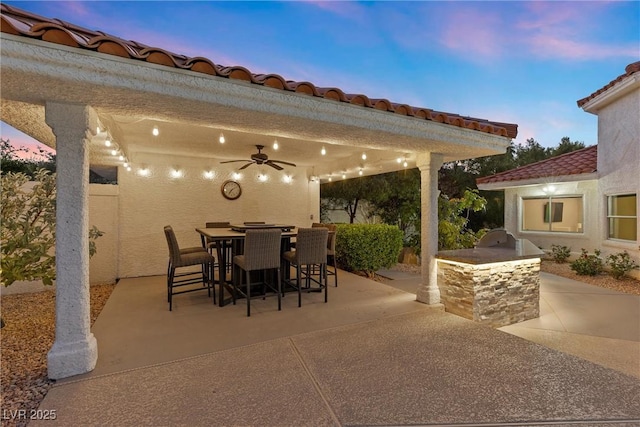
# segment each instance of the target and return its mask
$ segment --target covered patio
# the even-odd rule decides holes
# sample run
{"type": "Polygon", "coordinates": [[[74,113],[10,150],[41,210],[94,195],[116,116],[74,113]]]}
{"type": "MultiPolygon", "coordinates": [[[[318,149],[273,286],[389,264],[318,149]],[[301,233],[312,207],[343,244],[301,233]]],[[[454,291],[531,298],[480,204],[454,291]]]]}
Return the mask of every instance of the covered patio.
{"type": "Polygon", "coordinates": [[[122,279],[92,329],[102,347],[95,371],[58,382],[48,393],[39,410],[56,410],[58,425],[100,425],[107,419],[115,425],[487,425],[636,425],[640,419],[638,350],[640,345],[637,304],[640,297],[612,292],[560,278],[544,277],[545,300],[551,305],[539,319],[512,326],[509,334],[445,312],[442,307],[417,303],[413,294],[345,272],[340,287],[331,289],[331,302],[325,305],[320,294],[305,294],[301,309],[292,294],[284,298],[283,312],[277,312],[272,299],[255,301],[252,318],[245,317],[243,304],[215,308],[204,294],[189,294],[176,299],[176,310],[168,313],[163,298],[163,276],[122,279]],[[555,336],[541,345],[510,334],[526,336],[534,331],[555,336]],[[585,305],[598,311],[588,321],[571,324],[585,305]],[[562,353],[553,349],[555,340],[568,343],[562,353]],[[567,325],[568,333],[560,332],[554,318],[567,325]],[[576,357],[570,354],[579,346],[587,352],[576,357]],[[592,358],[599,351],[603,359],[592,358]]]}
{"type": "Polygon", "coordinates": [[[309,82],[290,81],[276,74],[256,74],[240,66],[221,66],[206,58],[188,57],[29,13],[2,4],[2,120],[57,150],[57,337],[49,356],[49,377],[59,379],[92,371],[98,358],[98,343],[90,330],[88,317],[90,272],[87,237],[89,226],[106,222],[110,232],[98,243],[98,255],[91,265],[92,272],[101,263],[101,277],[112,280],[163,274],[166,270],[167,250],[161,227],[172,224],[182,245],[191,246],[199,244],[194,229],[209,221],[264,221],[306,226],[319,219],[319,185],[322,180],[343,179],[398,170],[405,166],[420,168],[422,180],[422,280],[415,299],[428,305],[440,302],[434,257],[437,247],[437,174],[442,162],[501,153],[518,132],[516,125],[469,117],[347,93],[338,88],[319,87],[309,82]],[[116,200],[108,212],[98,203],[89,203],[89,165],[117,167],[118,185],[107,192],[116,200]],[[238,171],[240,163],[222,164],[226,160],[246,159],[256,151],[256,145],[263,145],[270,158],[297,164],[280,172],[256,164],[238,171]],[[225,180],[239,181],[243,187],[242,198],[227,201],[219,189],[225,180]]]}

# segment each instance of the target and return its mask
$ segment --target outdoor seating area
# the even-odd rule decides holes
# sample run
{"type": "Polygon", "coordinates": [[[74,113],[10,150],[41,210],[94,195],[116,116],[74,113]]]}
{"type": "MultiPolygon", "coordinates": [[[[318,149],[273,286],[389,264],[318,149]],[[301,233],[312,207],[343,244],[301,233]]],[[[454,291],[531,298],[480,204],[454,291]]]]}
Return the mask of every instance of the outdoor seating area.
{"type": "Polygon", "coordinates": [[[336,225],[314,223],[311,228],[298,228],[285,224],[268,224],[264,222],[247,222],[237,225],[226,222],[207,222],[204,228],[196,228],[202,243],[201,247],[180,248],[173,230],[169,225],[164,228],[169,248],[169,260],[167,276],[169,311],[173,309],[173,295],[206,290],[210,298],[213,294],[213,303],[223,307],[229,302],[236,304],[237,299],[244,298],[247,306],[247,316],[251,317],[251,299],[275,296],[278,301],[277,308],[281,310],[281,300],[287,291],[296,290],[298,295],[298,308],[302,303],[302,293],[324,291],[324,301],[328,302],[328,268],[329,253],[333,253],[333,275],[337,287],[337,266],[335,260],[336,225]],[[192,270],[176,275],[176,268],[200,266],[200,270],[192,270]],[[191,286],[184,290],[174,291],[178,286],[191,286]]]}

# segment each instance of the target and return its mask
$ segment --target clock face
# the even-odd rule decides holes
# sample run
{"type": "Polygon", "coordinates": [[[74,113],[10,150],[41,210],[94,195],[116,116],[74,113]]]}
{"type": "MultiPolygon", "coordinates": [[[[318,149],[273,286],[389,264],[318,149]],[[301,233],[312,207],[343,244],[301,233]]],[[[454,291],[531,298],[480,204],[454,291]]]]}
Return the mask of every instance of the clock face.
{"type": "Polygon", "coordinates": [[[224,197],[230,200],[234,200],[240,197],[242,190],[240,185],[237,181],[227,180],[222,185],[221,190],[224,197]]]}

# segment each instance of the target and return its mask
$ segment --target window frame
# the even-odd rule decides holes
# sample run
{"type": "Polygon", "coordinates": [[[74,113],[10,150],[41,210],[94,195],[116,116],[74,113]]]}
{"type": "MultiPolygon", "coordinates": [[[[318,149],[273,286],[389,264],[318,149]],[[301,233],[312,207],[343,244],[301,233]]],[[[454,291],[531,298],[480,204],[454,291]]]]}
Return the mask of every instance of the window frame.
{"type": "Polygon", "coordinates": [[[632,244],[638,242],[637,231],[636,232],[636,237],[632,240],[613,237],[610,236],[610,219],[635,219],[636,224],[638,220],[638,216],[637,201],[638,193],[626,192],[621,193],[615,193],[606,195],[606,209],[605,222],[606,240],[613,242],[630,243],[632,244]],[[635,216],[625,215],[611,215],[612,199],[620,196],[634,196],[636,199],[636,205],[635,203],[636,212],[635,216]]]}
{"type": "Polygon", "coordinates": [[[585,194],[553,194],[555,195],[539,196],[530,195],[524,196],[519,196],[519,202],[520,208],[518,214],[518,227],[520,233],[526,233],[552,235],[564,234],[571,236],[585,235],[585,223],[586,201],[585,194]],[[556,203],[563,200],[561,199],[580,199],[581,205],[582,226],[581,231],[556,231],[552,230],[553,222],[549,220],[549,229],[545,230],[524,230],[525,200],[544,200],[552,206],[552,203],[556,203]]]}

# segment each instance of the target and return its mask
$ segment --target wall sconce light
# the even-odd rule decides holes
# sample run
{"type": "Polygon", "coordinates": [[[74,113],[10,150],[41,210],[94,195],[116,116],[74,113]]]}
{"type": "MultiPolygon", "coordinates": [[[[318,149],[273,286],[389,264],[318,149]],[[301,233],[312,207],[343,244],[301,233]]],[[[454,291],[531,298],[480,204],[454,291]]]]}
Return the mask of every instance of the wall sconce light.
{"type": "Polygon", "coordinates": [[[319,178],[315,175],[311,175],[309,178],[311,182],[317,182],[319,178]]]}
{"type": "Polygon", "coordinates": [[[183,172],[180,170],[176,169],[172,169],[171,172],[171,177],[174,178],[180,178],[183,176],[183,172]]]}
{"type": "Polygon", "coordinates": [[[150,175],[150,172],[148,168],[147,167],[143,167],[139,169],[138,172],[139,175],[142,176],[146,177],[150,175]]]}
{"type": "Polygon", "coordinates": [[[542,190],[545,194],[550,195],[554,194],[556,192],[557,188],[553,185],[548,185],[544,187],[543,186],[542,190]]]}
{"type": "Polygon", "coordinates": [[[222,144],[224,144],[226,141],[224,136],[223,133],[220,133],[219,139],[219,143],[222,144]]]}
{"type": "Polygon", "coordinates": [[[242,175],[240,173],[236,172],[235,171],[232,175],[232,176],[234,180],[238,180],[241,179],[242,175]]]}
{"type": "Polygon", "coordinates": [[[204,172],[204,177],[207,179],[213,179],[215,175],[213,171],[209,170],[204,172]]]}
{"type": "Polygon", "coordinates": [[[159,134],[159,130],[157,126],[154,126],[152,132],[153,136],[158,136],[159,134]]]}
{"type": "Polygon", "coordinates": [[[291,183],[292,181],[292,176],[290,175],[286,175],[283,177],[283,181],[286,183],[291,183]]]}
{"type": "Polygon", "coordinates": [[[268,176],[266,174],[262,173],[261,172],[258,176],[258,180],[261,182],[266,182],[268,180],[268,176]]]}

